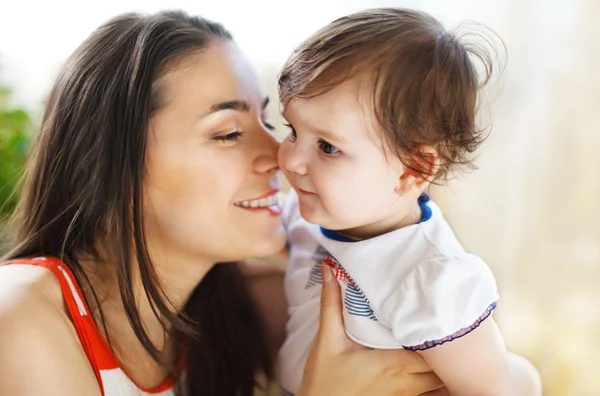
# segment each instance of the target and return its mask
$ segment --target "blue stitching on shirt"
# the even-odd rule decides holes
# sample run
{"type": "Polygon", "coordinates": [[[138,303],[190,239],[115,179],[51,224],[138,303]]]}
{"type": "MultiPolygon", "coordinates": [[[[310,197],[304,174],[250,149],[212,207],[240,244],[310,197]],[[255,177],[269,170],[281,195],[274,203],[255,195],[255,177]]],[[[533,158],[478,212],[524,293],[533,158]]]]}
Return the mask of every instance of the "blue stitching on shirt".
{"type": "Polygon", "coordinates": [[[422,351],[430,349],[458,339],[470,333],[480,326],[488,317],[490,317],[494,310],[497,306],[497,302],[493,302],[493,303],[489,305],[481,316],[471,325],[465,328],[458,331],[457,332],[442,339],[427,341],[421,344],[413,346],[403,346],[403,348],[412,351],[422,351]]]}

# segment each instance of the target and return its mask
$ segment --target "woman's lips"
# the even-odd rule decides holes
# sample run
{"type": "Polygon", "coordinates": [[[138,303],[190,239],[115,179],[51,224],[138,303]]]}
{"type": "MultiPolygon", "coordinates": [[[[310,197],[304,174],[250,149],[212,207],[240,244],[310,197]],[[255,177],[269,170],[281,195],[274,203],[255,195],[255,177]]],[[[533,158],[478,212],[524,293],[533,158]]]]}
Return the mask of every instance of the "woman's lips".
{"type": "Polygon", "coordinates": [[[276,189],[274,189],[266,193],[255,197],[254,198],[235,202],[234,205],[242,209],[254,212],[265,212],[273,216],[277,216],[281,214],[283,209],[281,201],[282,201],[280,191],[276,189]]]}

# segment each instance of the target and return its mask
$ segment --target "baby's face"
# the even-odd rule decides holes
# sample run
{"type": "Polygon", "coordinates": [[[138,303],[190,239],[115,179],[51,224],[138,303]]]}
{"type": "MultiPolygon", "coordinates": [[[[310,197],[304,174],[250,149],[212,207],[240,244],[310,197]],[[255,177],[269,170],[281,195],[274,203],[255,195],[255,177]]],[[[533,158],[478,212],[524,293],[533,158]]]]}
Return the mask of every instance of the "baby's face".
{"type": "Polygon", "coordinates": [[[298,192],[300,213],[308,221],[330,229],[345,231],[348,235],[365,238],[397,229],[399,223],[416,220],[417,198],[420,192],[416,187],[412,187],[414,180],[405,176],[405,169],[400,160],[388,150],[389,156],[384,151],[386,146],[371,108],[372,101],[367,81],[349,80],[323,95],[308,99],[294,99],[285,107],[284,116],[291,126],[291,132],[284,140],[279,150],[279,165],[292,186],[298,192]]]}

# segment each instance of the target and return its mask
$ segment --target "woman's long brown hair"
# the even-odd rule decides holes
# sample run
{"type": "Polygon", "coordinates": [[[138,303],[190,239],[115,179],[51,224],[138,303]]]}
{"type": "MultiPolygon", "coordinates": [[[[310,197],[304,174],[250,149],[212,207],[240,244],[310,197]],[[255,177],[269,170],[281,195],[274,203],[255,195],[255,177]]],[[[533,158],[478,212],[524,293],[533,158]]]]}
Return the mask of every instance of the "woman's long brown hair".
{"type": "MultiPolygon", "coordinates": [[[[250,396],[254,392],[256,374],[271,375],[272,366],[259,316],[249,296],[235,264],[217,264],[206,276],[193,292],[182,312],[172,312],[149,255],[144,232],[142,197],[147,136],[150,118],[166,104],[157,80],[175,60],[200,52],[216,40],[232,40],[231,36],[221,25],[199,17],[191,17],[181,12],[163,12],[148,16],[129,14],[112,19],[97,29],[66,62],[52,90],[40,130],[35,139],[22,187],[20,203],[14,218],[15,240],[5,260],[43,255],[59,257],[69,265],[79,281],[91,286],[77,258],[83,255],[102,261],[96,248],[100,241],[103,245],[103,260],[116,265],[121,298],[133,330],[145,348],[157,361],[174,371],[175,363],[163,361],[161,353],[151,341],[142,323],[134,297],[132,279],[134,261],[138,265],[144,290],[166,332],[186,346],[186,373],[178,394],[212,396],[250,396]]],[[[100,309],[96,320],[106,328],[100,309]]]]}

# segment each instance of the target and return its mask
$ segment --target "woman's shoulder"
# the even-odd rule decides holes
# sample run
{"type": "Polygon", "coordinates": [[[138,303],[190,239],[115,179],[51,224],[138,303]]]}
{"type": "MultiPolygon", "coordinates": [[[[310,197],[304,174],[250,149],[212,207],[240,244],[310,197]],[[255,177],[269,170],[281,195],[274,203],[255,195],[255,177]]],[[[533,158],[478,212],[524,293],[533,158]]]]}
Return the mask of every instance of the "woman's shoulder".
{"type": "Polygon", "coordinates": [[[11,315],[19,314],[21,316],[27,316],[29,310],[41,305],[49,308],[53,308],[58,312],[66,313],[63,303],[62,291],[59,283],[52,271],[44,267],[24,264],[7,264],[0,266],[0,312],[11,312],[11,315]]]}
{"type": "MultiPolygon", "coordinates": [[[[29,265],[10,265],[0,266],[0,351],[0,394],[21,394],[25,395],[42,394],[54,395],[63,392],[69,393],[71,389],[91,389],[98,388],[94,373],[88,361],[66,309],[59,284],[53,273],[46,268],[29,265]]],[[[86,390],[83,394],[99,394],[86,390]]]]}
{"type": "MultiPolygon", "coordinates": [[[[52,272],[46,268],[29,265],[21,265],[9,264],[0,266],[0,348],[4,353],[8,349],[20,348],[23,343],[28,343],[34,348],[40,343],[48,341],[48,335],[51,334],[59,339],[73,336],[72,330],[64,331],[70,321],[63,300],[60,285],[52,272]]],[[[7,354],[1,353],[0,359],[7,354]]]]}

